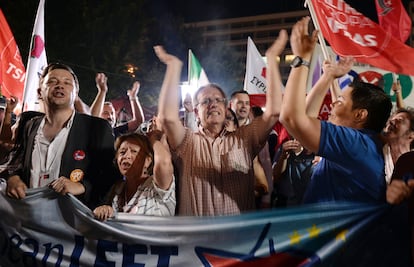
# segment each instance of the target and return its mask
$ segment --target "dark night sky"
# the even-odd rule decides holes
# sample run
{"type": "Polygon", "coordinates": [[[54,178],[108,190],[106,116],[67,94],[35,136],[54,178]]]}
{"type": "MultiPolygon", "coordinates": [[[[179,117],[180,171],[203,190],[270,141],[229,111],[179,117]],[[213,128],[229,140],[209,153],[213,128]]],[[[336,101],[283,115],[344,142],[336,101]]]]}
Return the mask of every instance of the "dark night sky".
{"type": "MultiPolygon", "coordinates": [[[[149,5],[148,14],[161,19],[167,14],[170,14],[182,17],[185,22],[201,21],[226,18],[257,15],[262,14],[277,13],[305,9],[304,4],[304,0],[146,0],[149,5]]],[[[28,50],[29,42],[25,42],[20,40],[30,40],[33,25],[37,7],[38,0],[32,0],[25,2],[24,8],[12,0],[0,0],[0,7],[3,11],[14,33],[16,30],[20,41],[19,46],[21,50],[28,50]],[[16,24],[24,25],[24,28],[12,27],[16,24]]],[[[375,0],[346,0],[347,3],[365,15],[376,21],[375,0]]],[[[52,10],[46,10],[45,16],[48,16],[52,10]]],[[[56,10],[57,13],[66,12],[65,10],[56,10]]],[[[51,2],[56,0],[46,0],[46,5],[51,2]]],[[[408,0],[402,0],[407,6],[408,0]]],[[[119,1],[119,6],[126,2],[119,1]]],[[[100,0],[95,0],[98,6],[100,0]]],[[[132,2],[137,0],[128,0],[132,2]]],[[[17,1],[21,3],[24,1],[17,1]]]]}
{"type": "Polygon", "coordinates": [[[182,13],[186,20],[187,21],[209,20],[210,19],[236,17],[243,16],[247,16],[270,13],[275,13],[303,9],[303,0],[275,0],[277,1],[265,0],[244,1],[236,0],[230,0],[222,1],[224,0],[196,1],[175,0],[170,2],[172,9],[178,13],[182,13]]]}
{"type": "MultiPolygon", "coordinates": [[[[224,18],[247,16],[272,13],[276,13],[304,9],[304,0],[148,0],[152,8],[148,11],[156,16],[161,17],[167,12],[175,15],[179,15],[184,18],[184,22],[199,21],[224,18]]],[[[374,0],[346,0],[346,2],[359,11],[374,20],[376,20],[375,4],[374,0]]],[[[33,20],[36,12],[37,4],[38,0],[30,0],[21,12],[27,14],[27,19],[33,20]]],[[[12,0],[2,0],[0,3],[0,8],[7,7],[13,7],[12,0]]],[[[410,0],[401,0],[406,4],[410,0]]],[[[54,0],[46,0],[46,5],[48,1],[56,1],[54,0]]],[[[59,10],[56,12],[64,12],[64,10],[59,10]]],[[[7,19],[9,14],[5,14],[7,19]]],[[[22,7],[14,7],[20,9],[22,7]]],[[[119,2],[120,6],[123,3],[119,2]]]]}
{"type": "MultiPolygon", "coordinates": [[[[175,14],[178,14],[183,16],[186,22],[236,17],[257,15],[261,14],[276,13],[304,9],[304,0],[227,0],[152,0],[153,4],[161,14],[167,10],[175,14]]],[[[375,0],[346,0],[347,3],[360,12],[376,21],[375,0]]],[[[403,3],[407,5],[410,0],[402,0],[403,3]]]]}
{"type": "MultiPolygon", "coordinates": [[[[160,0],[155,2],[163,3],[164,7],[174,11],[177,14],[182,14],[186,21],[200,21],[212,19],[226,18],[243,16],[247,16],[271,13],[275,13],[305,9],[303,0],[254,0],[250,1],[232,0],[209,0],[203,1],[177,0],[164,1],[160,0]]],[[[347,0],[346,2],[359,11],[372,19],[376,20],[375,4],[374,0],[347,0]]],[[[409,0],[403,0],[404,4],[409,0]]]]}

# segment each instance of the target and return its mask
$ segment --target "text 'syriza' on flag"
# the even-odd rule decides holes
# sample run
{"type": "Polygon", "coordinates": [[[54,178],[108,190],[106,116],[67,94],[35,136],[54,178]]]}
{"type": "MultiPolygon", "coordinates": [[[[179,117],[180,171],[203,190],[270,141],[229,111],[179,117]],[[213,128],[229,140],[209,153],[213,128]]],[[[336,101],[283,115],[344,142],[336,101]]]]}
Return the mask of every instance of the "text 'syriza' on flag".
{"type": "Polygon", "coordinates": [[[0,92],[2,96],[8,97],[13,96],[17,97],[21,104],[23,93],[25,74],[25,68],[22,62],[21,56],[17,45],[11,30],[1,10],[0,11],[0,92]]]}
{"type": "Polygon", "coordinates": [[[43,69],[47,66],[47,61],[45,48],[44,29],[44,4],[45,0],[40,0],[35,21],[33,31],[30,48],[30,54],[28,58],[26,80],[24,89],[23,108],[24,111],[31,110],[39,110],[39,102],[37,96],[37,90],[39,86],[39,78],[41,74],[43,69]]]}
{"type": "Polygon", "coordinates": [[[251,94],[265,94],[266,90],[266,64],[251,38],[248,36],[247,52],[246,63],[246,69],[244,83],[244,90],[251,94]]]}
{"type": "Polygon", "coordinates": [[[375,0],[379,24],[385,31],[390,33],[396,38],[402,41],[402,42],[406,42],[411,33],[412,22],[410,17],[407,13],[401,1],[402,0],[375,0]]]}
{"type": "Polygon", "coordinates": [[[208,77],[207,76],[199,61],[198,60],[194,55],[191,50],[192,49],[189,49],[189,53],[188,60],[189,58],[188,65],[188,81],[189,85],[198,88],[209,83],[208,77]]]}
{"type": "Polygon", "coordinates": [[[340,56],[353,56],[358,62],[367,64],[399,74],[414,75],[414,49],[406,45],[399,40],[393,37],[391,33],[386,32],[377,24],[354,9],[343,1],[315,0],[308,0],[307,3],[315,12],[316,17],[311,18],[317,20],[324,38],[328,41],[333,50],[340,56]]]}

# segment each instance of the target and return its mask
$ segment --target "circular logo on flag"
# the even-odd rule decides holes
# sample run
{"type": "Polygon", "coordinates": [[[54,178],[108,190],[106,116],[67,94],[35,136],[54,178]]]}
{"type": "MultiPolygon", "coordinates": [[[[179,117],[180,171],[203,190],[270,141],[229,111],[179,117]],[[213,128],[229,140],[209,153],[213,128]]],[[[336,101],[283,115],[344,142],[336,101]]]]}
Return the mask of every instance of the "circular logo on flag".
{"type": "Polygon", "coordinates": [[[85,157],[85,152],[82,150],[76,150],[73,154],[73,158],[77,161],[83,160],[85,157]]]}
{"type": "Polygon", "coordinates": [[[383,83],[383,78],[382,74],[375,71],[365,71],[358,74],[361,80],[367,83],[370,83],[375,85],[380,86],[381,83],[383,83]]]}
{"type": "Polygon", "coordinates": [[[82,180],[84,175],[84,172],[80,169],[77,169],[73,170],[70,174],[70,180],[73,182],[78,182],[82,180]]]}

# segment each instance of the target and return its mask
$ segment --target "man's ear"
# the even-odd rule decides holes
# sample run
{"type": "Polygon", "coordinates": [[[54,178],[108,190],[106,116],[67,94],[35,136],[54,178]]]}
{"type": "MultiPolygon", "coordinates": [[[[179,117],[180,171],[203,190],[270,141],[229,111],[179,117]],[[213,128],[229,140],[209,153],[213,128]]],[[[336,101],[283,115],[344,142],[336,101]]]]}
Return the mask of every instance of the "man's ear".
{"type": "Polygon", "coordinates": [[[414,139],[414,131],[410,131],[409,135],[409,139],[412,143],[414,139]]]}
{"type": "Polygon", "coordinates": [[[228,108],[232,109],[232,102],[233,101],[229,100],[227,106],[228,108]]]}
{"type": "Polygon", "coordinates": [[[37,91],[37,95],[39,100],[42,100],[41,92],[41,88],[38,88],[37,91]]]}
{"type": "Polygon", "coordinates": [[[368,113],[367,109],[358,109],[356,113],[354,115],[355,122],[359,123],[363,123],[364,124],[367,119],[368,115],[368,113]]]}

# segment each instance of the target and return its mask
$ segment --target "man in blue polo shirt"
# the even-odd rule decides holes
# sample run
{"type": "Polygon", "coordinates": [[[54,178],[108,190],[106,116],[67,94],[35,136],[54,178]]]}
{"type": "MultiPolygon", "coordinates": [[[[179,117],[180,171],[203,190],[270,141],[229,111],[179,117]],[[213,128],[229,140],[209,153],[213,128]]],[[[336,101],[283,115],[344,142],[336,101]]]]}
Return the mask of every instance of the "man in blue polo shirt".
{"type": "MultiPolygon", "coordinates": [[[[316,32],[308,36],[308,29],[309,17],[303,19],[294,26],[290,40],[293,53],[297,56],[292,65],[283,100],[280,120],[290,133],[306,148],[323,158],[315,169],[304,197],[304,203],[332,201],[385,202],[385,195],[384,162],[381,147],[381,143],[378,137],[388,118],[392,107],[391,100],[382,89],[374,85],[361,82],[356,79],[343,91],[333,103],[329,121],[321,121],[307,113],[306,104],[306,80],[309,70],[309,63],[317,38],[316,32]]],[[[334,69],[344,67],[333,62],[324,66],[325,72],[312,90],[314,94],[324,97],[335,78],[340,77],[340,71],[334,69]]],[[[349,67],[352,62],[350,59],[343,64],[349,67]]]]}

